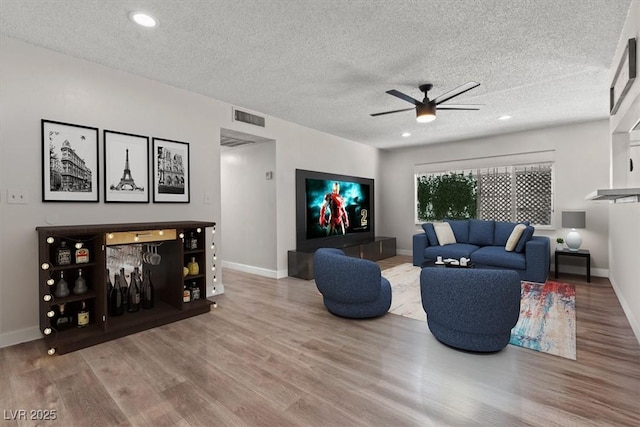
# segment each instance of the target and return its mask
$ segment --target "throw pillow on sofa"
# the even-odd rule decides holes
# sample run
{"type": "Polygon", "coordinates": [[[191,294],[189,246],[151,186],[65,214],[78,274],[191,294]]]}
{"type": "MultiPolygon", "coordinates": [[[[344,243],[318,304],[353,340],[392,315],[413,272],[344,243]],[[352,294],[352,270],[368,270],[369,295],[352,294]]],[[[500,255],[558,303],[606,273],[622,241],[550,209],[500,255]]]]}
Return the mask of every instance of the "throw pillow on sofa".
{"type": "Polygon", "coordinates": [[[535,230],[533,226],[527,226],[518,242],[516,246],[515,251],[521,253],[524,251],[526,243],[531,239],[533,235],[535,230]]]}
{"type": "Polygon", "coordinates": [[[513,229],[505,245],[505,251],[509,252],[514,251],[521,237],[527,226],[523,224],[517,224],[513,229]]]}
{"type": "Polygon", "coordinates": [[[480,246],[489,246],[493,245],[494,234],[494,230],[495,222],[491,220],[487,220],[469,219],[469,243],[480,246]]]}
{"type": "Polygon", "coordinates": [[[455,220],[445,219],[444,222],[446,222],[450,225],[454,235],[457,243],[469,243],[469,220],[455,220]]]}
{"type": "Polygon", "coordinates": [[[439,245],[438,239],[436,235],[434,227],[434,223],[428,222],[422,224],[422,227],[425,232],[428,241],[430,246],[435,246],[439,245]]]}
{"type": "Polygon", "coordinates": [[[440,247],[449,244],[456,244],[456,239],[454,235],[453,231],[449,223],[445,222],[440,223],[434,223],[433,225],[440,247]]]}

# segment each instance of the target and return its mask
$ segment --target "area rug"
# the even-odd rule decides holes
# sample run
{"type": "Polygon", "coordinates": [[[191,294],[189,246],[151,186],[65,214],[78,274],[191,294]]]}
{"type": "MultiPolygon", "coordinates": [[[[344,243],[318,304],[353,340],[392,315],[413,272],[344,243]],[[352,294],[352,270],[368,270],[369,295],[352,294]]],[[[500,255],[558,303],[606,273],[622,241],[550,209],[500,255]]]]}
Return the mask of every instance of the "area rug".
{"type": "MultiPolygon", "coordinates": [[[[576,327],[575,304],[575,288],[572,284],[548,281],[544,284],[522,282],[522,295],[520,316],[517,325],[513,328],[510,344],[571,359],[576,361],[576,327]]],[[[426,315],[422,306],[419,282],[421,268],[407,263],[384,270],[382,274],[390,281],[392,288],[392,302],[390,313],[426,322],[426,315]]]]}

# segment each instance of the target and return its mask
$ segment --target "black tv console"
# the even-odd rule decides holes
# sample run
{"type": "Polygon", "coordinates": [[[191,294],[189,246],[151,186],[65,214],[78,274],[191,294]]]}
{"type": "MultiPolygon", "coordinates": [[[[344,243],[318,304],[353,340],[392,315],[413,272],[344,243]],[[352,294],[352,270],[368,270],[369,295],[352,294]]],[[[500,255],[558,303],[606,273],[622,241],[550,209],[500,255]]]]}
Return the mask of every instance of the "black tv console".
{"type": "MultiPolygon", "coordinates": [[[[396,255],[396,237],[376,237],[373,241],[339,248],[343,250],[346,255],[375,261],[391,257],[396,255]]],[[[305,251],[290,250],[288,253],[288,275],[306,280],[310,280],[314,278],[313,267],[313,257],[315,250],[305,251]]]]}

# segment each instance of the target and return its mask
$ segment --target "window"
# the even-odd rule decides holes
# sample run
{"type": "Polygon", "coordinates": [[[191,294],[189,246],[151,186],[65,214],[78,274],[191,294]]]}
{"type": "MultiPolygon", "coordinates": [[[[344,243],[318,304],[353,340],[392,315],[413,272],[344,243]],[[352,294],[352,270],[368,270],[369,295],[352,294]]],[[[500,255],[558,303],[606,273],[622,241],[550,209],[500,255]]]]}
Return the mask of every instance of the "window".
{"type": "Polygon", "coordinates": [[[448,219],[464,219],[468,218],[491,219],[502,221],[528,221],[536,225],[551,225],[553,206],[553,172],[552,163],[539,163],[535,164],[451,171],[436,173],[416,173],[416,217],[418,222],[448,219]]]}

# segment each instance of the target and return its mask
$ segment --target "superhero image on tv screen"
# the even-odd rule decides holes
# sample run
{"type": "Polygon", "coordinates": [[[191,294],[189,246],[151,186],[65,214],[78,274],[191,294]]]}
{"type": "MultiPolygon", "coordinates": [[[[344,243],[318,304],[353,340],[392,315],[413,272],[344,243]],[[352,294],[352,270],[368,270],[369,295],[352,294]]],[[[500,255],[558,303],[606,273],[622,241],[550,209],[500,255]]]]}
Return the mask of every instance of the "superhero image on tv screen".
{"type": "Polygon", "coordinates": [[[312,179],[306,179],[307,238],[325,237],[335,235],[345,235],[350,233],[365,232],[369,230],[369,186],[352,182],[312,179]]]}

